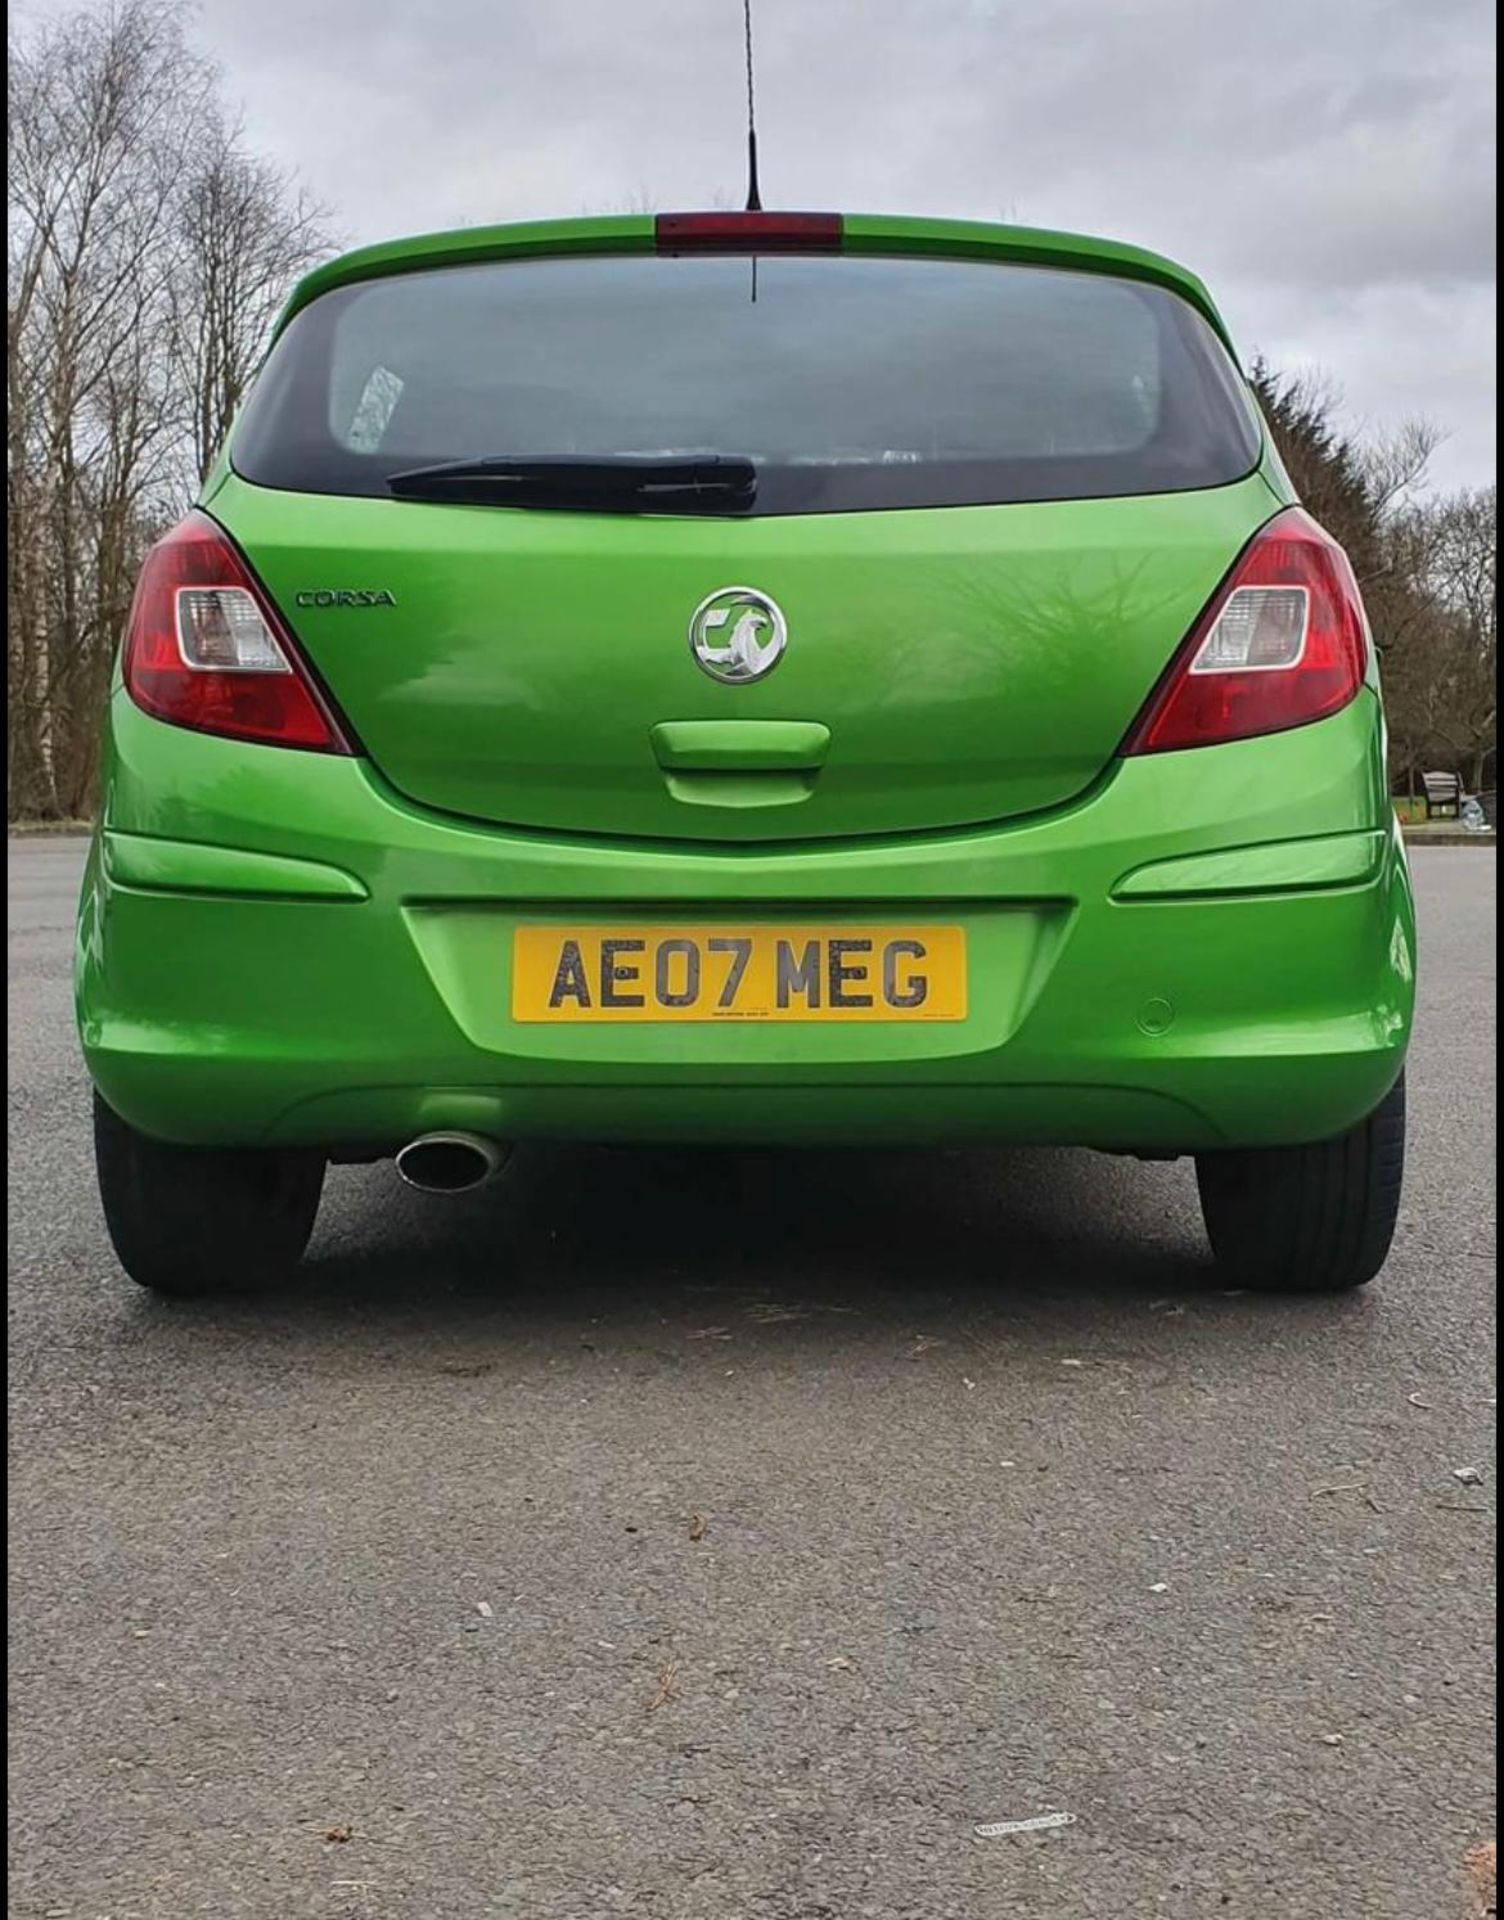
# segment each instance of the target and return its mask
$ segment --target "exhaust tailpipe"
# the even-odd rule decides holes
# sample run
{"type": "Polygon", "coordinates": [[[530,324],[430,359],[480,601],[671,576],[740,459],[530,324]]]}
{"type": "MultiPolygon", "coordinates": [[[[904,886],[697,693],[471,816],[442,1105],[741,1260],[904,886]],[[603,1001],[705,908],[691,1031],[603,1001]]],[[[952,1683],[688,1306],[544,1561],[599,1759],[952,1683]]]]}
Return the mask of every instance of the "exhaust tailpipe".
{"type": "Polygon", "coordinates": [[[458,1131],[439,1131],[420,1136],[399,1150],[394,1160],[402,1181],[423,1192],[452,1194],[470,1191],[490,1181],[500,1169],[507,1154],[501,1144],[479,1135],[458,1131]]]}

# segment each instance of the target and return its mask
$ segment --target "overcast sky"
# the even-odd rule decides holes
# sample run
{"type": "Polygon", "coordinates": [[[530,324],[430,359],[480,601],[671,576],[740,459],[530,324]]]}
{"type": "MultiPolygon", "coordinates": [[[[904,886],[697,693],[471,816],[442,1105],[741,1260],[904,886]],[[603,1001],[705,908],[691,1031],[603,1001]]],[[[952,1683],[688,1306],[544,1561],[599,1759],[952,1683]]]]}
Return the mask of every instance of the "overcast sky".
{"type": "MultiPolygon", "coordinates": [[[[1008,219],[1128,239],[1179,258],[1207,279],[1244,354],[1325,370],[1342,391],[1351,424],[1426,414],[1448,435],[1432,466],[1439,486],[1494,478],[1494,30],[1487,0],[939,0],[754,0],[764,204],[1008,219]]],[[[459,224],[595,211],[740,203],[745,111],[740,0],[200,0],[197,38],[219,62],[254,143],[302,173],[352,244],[459,224]]],[[[32,0],[20,14],[70,11],[64,0],[32,0]]]]}

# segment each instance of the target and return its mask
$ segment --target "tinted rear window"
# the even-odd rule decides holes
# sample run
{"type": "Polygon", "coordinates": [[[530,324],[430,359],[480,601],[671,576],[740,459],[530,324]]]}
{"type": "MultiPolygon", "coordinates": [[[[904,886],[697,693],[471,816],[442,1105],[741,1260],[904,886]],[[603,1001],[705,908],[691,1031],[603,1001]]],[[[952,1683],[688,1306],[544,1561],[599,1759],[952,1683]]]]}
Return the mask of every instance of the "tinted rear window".
{"type": "Polygon", "coordinates": [[[233,465],[247,480],[278,489],[385,496],[390,475],[424,464],[497,455],[745,454],[758,465],[757,512],[785,513],[1096,497],[1210,488],[1243,477],[1258,460],[1259,437],[1241,379],[1210,327],[1177,295],[1139,282],[1036,266],[892,257],[679,257],[636,255],[471,264],[402,275],[331,291],[297,315],[270,354],[233,440],[233,465]]]}

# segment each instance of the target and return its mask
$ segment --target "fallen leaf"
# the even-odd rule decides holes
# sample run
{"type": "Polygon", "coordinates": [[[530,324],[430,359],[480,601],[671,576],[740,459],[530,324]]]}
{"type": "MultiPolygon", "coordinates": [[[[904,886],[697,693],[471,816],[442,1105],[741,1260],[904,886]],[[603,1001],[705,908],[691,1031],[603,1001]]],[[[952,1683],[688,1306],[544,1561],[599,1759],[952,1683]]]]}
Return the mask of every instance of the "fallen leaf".
{"type": "Polygon", "coordinates": [[[346,1844],[353,1838],[353,1831],[348,1825],[335,1825],[325,1830],[323,1837],[325,1842],[333,1844],[346,1844]]]}
{"type": "Polygon", "coordinates": [[[1489,1841],[1473,1849],[1465,1856],[1464,1865],[1469,1901],[1465,1920],[1491,1920],[1497,1911],[1496,1843],[1489,1841]]]}
{"type": "Polygon", "coordinates": [[[696,1514],[692,1516],[689,1528],[689,1539],[693,1542],[697,1542],[703,1539],[706,1529],[706,1520],[701,1516],[696,1514]]]}

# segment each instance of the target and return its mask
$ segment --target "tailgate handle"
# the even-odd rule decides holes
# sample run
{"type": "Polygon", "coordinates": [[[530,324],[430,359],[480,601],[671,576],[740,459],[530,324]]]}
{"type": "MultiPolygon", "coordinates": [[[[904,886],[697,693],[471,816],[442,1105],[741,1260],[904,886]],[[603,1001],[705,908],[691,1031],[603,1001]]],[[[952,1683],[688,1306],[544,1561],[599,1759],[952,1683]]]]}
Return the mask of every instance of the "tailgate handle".
{"type": "Polygon", "coordinates": [[[666,772],[754,773],[814,772],[822,766],[830,741],[830,730],[821,723],[767,720],[663,722],[652,728],[650,737],[659,766],[666,772]]]}

